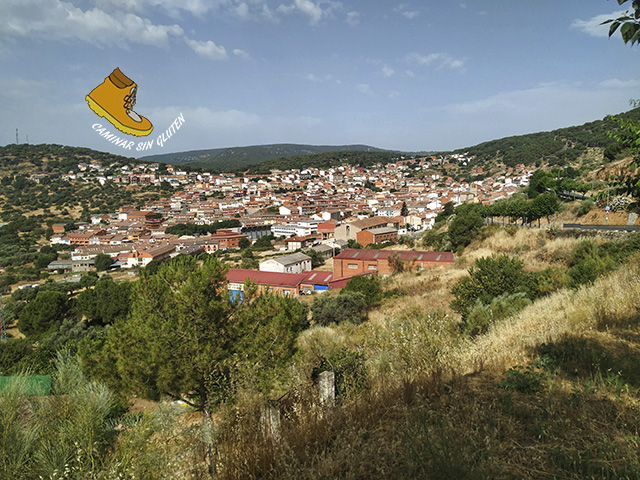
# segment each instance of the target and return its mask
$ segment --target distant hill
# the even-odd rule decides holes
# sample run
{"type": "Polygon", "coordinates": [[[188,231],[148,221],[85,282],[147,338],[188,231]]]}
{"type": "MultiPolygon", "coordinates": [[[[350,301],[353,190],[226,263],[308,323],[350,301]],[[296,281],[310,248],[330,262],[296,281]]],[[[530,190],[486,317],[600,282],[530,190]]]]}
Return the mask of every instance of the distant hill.
{"type": "Polygon", "coordinates": [[[114,154],[93,150],[89,148],[65,146],[56,144],[10,144],[0,147],[0,176],[13,171],[22,175],[33,173],[64,173],[77,170],[78,163],[97,163],[103,166],[115,165],[128,165],[140,163],[139,160],[114,154]]]}
{"type": "MultiPolygon", "coordinates": [[[[517,164],[534,165],[544,164],[562,166],[572,163],[580,157],[595,151],[604,154],[606,160],[612,160],[621,152],[615,141],[607,135],[607,131],[614,131],[618,129],[617,123],[608,116],[603,119],[583,124],[583,125],[558,129],[551,131],[508,137],[481,143],[475,146],[456,150],[452,153],[466,153],[476,158],[478,164],[488,167],[500,163],[511,168],[517,164]]],[[[640,120],[640,107],[615,116],[627,120],[640,120]]]]}
{"type": "Polygon", "coordinates": [[[294,144],[272,144],[266,145],[198,150],[157,155],[146,156],[139,159],[146,162],[157,162],[175,165],[186,165],[199,167],[205,170],[223,172],[243,170],[250,166],[274,159],[339,151],[358,151],[381,152],[385,150],[365,145],[332,146],[324,145],[319,146],[294,144]]]}

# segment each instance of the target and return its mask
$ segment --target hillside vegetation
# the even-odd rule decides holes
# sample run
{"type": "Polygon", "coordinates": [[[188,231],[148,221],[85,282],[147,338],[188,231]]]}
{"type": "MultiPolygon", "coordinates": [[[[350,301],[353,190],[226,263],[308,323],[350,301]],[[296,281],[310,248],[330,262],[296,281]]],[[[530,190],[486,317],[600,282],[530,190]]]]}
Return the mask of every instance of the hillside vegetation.
{"type": "Polygon", "coordinates": [[[482,228],[452,266],[433,270],[398,272],[380,282],[364,278],[340,292],[304,298],[312,314],[296,300],[247,295],[244,305],[228,305],[208,279],[219,277],[222,270],[217,260],[176,259],[150,271],[124,291],[108,278],[87,283],[85,292],[68,294],[36,289],[14,292],[8,305],[29,328],[27,340],[15,344],[10,354],[3,347],[0,368],[14,374],[29,364],[33,373],[54,373],[54,396],[25,403],[15,412],[16,396],[2,397],[0,427],[8,435],[0,446],[9,478],[29,478],[27,472],[41,472],[45,478],[57,478],[53,470],[67,468],[77,478],[206,478],[209,458],[218,478],[637,478],[638,471],[640,377],[636,366],[640,358],[640,234],[605,237],[563,231],[491,225],[482,228]],[[317,378],[324,369],[335,373],[337,404],[323,407],[318,401],[317,378]],[[161,401],[143,414],[124,413],[132,392],[161,401]],[[59,302],[64,322],[37,306],[45,294],[59,302]],[[199,377],[210,396],[211,427],[202,413],[199,377]],[[210,352],[198,339],[223,338],[210,352]],[[53,456],[44,433],[60,440],[53,456]],[[281,412],[279,425],[263,420],[275,411],[281,412]],[[178,407],[169,402],[180,397],[196,408],[178,407]],[[74,407],[81,398],[86,411],[74,407]],[[12,438],[30,439],[18,444],[12,438]]]}
{"type": "Polygon", "coordinates": [[[176,165],[186,165],[200,167],[205,170],[219,172],[242,171],[249,167],[271,160],[340,151],[383,151],[379,149],[364,145],[332,146],[324,146],[289,144],[275,144],[268,145],[222,148],[201,150],[146,156],[140,160],[151,162],[158,162],[176,165]]]}
{"type": "MultiPolygon", "coordinates": [[[[597,153],[603,154],[606,161],[611,161],[622,153],[622,149],[608,133],[618,131],[620,125],[608,116],[603,119],[578,126],[563,128],[551,131],[508,137],[481,143],[475,146],[457,150],[452,153],[465,153],[476,158],[481,165],[487,166],[501,164],[513,168],[516,164],[537,165],[563,166],[572,164],[582,156],[593,161],[598,157],[602,159],[597,153]]],[[[615,117],[630,121],[640,120],[640,109],[636,108],[615,117]]]]}

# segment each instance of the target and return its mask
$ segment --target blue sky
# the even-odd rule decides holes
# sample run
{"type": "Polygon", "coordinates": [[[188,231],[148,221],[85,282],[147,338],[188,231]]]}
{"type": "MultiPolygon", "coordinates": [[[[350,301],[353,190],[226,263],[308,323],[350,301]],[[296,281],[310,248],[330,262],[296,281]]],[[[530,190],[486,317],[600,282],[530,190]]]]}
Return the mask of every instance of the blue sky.
{"type": "Polygon", "coordinates": [[[285,0],[0,0],[0,146],[15,142],[16,127],[23,142],[64,144],[135,156],[188,150],[277,143],[301,143],[319,145],[363,144],[406,151],[449,150],[508,136],[577,125],[629,109],[629,99],[640,97],[639,47],[625,46],[619,38],[607,38],[607,27],[598,24],[624,10],[614,0],[540,0],[533,2],[494,0],[441,1],[285,0]],[[126,151],[107,142],[91,128],[96,122],[111,127],[89,109],[83,98],[117,66],[139,86],[135,111],[151,120],[155,129],[147,138],[130,137],[136,142],[153,140],[153,147],[145,152],[126,151]],[[161,148],[155,140],[182,113],[183,126],[161,148]]]}

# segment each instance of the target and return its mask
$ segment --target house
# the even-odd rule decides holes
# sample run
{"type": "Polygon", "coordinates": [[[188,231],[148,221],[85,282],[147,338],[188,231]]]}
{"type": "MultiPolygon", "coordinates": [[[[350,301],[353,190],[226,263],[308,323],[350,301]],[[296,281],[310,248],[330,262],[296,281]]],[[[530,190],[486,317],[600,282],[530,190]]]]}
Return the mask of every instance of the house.
{"type": "Polygon", "coordinates": [[[359,274],[377,272],[381,275],[387,275],[393,273],[395,264],[401,264],[405,269],[412,270],[440,267],[453,264],[455,260],[454,254],[450,252],[411,251],[375,250],[363,249],[346,249],[333,258],[334,266],[334,277],[338,278],[347,277],[359,274]]]}
{"type": "Polygon", "coordinates": [[[231,294],[232,298],[242,297],[243,295],[245,282],[249,281],[255,283],[258,287],[258,293],[272,293],[278,295],[285,295],[298,296],[300,292],[300,284],[306,278],[306,274],[298,273],[290,273],[274,272],[239,269],[230,269],[227,273],[227,287],[231,294]]]}
{"type": "Polygon", "coordinates": [[[333,221],[326,221],[318,225],[318,233],[322,235],[322,240],[328,239],[334,237],[337,224],[337,222],[333,221]]]}
{"type": "Polygon", "coordinates": [[[398,229],[391,227],[386,227],[384,228],[379,228],[371,230],[363,230],[357,233],[356,239],[358,243],[364,247],[371,244],[381,244],[387,242],[397,242],[398,238],[398,229]]]}
{"type": "Polygon", "coordinates": [[[306,236],[296,236],[286,239],[287,247],[288,250],[297,250],[304,249],[309,247],[315,243],[318,237],[317,235],[308,235],[306,236]]]}
{"type": "Polygon", "coordinates": [[[312,269],[311,258],[305,254],[299,253],[295,253],[273,258],[260,262],[259,270],[267,272],[297,273],[301,273],[309,271],[312,269]]]}
{"type": "Polygon", "coordinates": [[[126,268],[141,267],[145,267],[153,260],[161,262],[167,259],[175,250],[175,245],[167,244],[166,244],[151,248],[144,250],[136,250],[128,255],[126,268]]]}
{"type": "Polygon", "coordinates": [[[326,260],[332,257],[334,253],[334,248],[328,245],[324,244],[314,246],[310,248],[320,253],[325,260],[326,260]]]}
{"type": "Polygon", "coordinates": [[[49,271],[53,272],[61,270],[63,271],[80,272],[86,272],[94,269],[94,259],[74,260],[56,260],[49,263],[47,267],[49,271]]]}
{"type": "Polygon", "coordinates": [[[376,216],[350,222],[340,225],[335,228],[335,238],[339,240],[353,240],[357,241],[357,233],[363,230],[374,230],[382,228],[393,227],[398,228],[400,225],[400,221],[393,218],[386,218],[376,216]]]}
{"type": "Polygon", "coordinates": [[[231,249],[235,249],[239,248],[239,243],[242,238],[248,239],[248,237],[245,233],[241,233],[226,229],[220,229],[214,234],[206,238],[206,240],[211,241],[218,241],[218,248],[221,250],[231,249]]]}

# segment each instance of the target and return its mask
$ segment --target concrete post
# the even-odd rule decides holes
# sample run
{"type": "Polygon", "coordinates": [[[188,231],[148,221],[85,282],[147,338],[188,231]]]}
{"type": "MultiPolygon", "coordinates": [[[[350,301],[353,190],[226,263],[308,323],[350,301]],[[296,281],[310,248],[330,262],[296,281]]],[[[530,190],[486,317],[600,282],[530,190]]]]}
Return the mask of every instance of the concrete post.
{"type": "Polygon", "coordinates": [[[280,436],[281,419],[280,410],[277,406],[271,404],[262,406],[261,410],[260,421],[264,432],[272,437],[277,440],[280,436]]]}
{"type": "Polygon", "coordinates": [[[335,404],[335,376],[334,372],[329,371],[321,372],[318,378],[319,380],[319,402],[322,407],[333,407],[335,404]]]}

